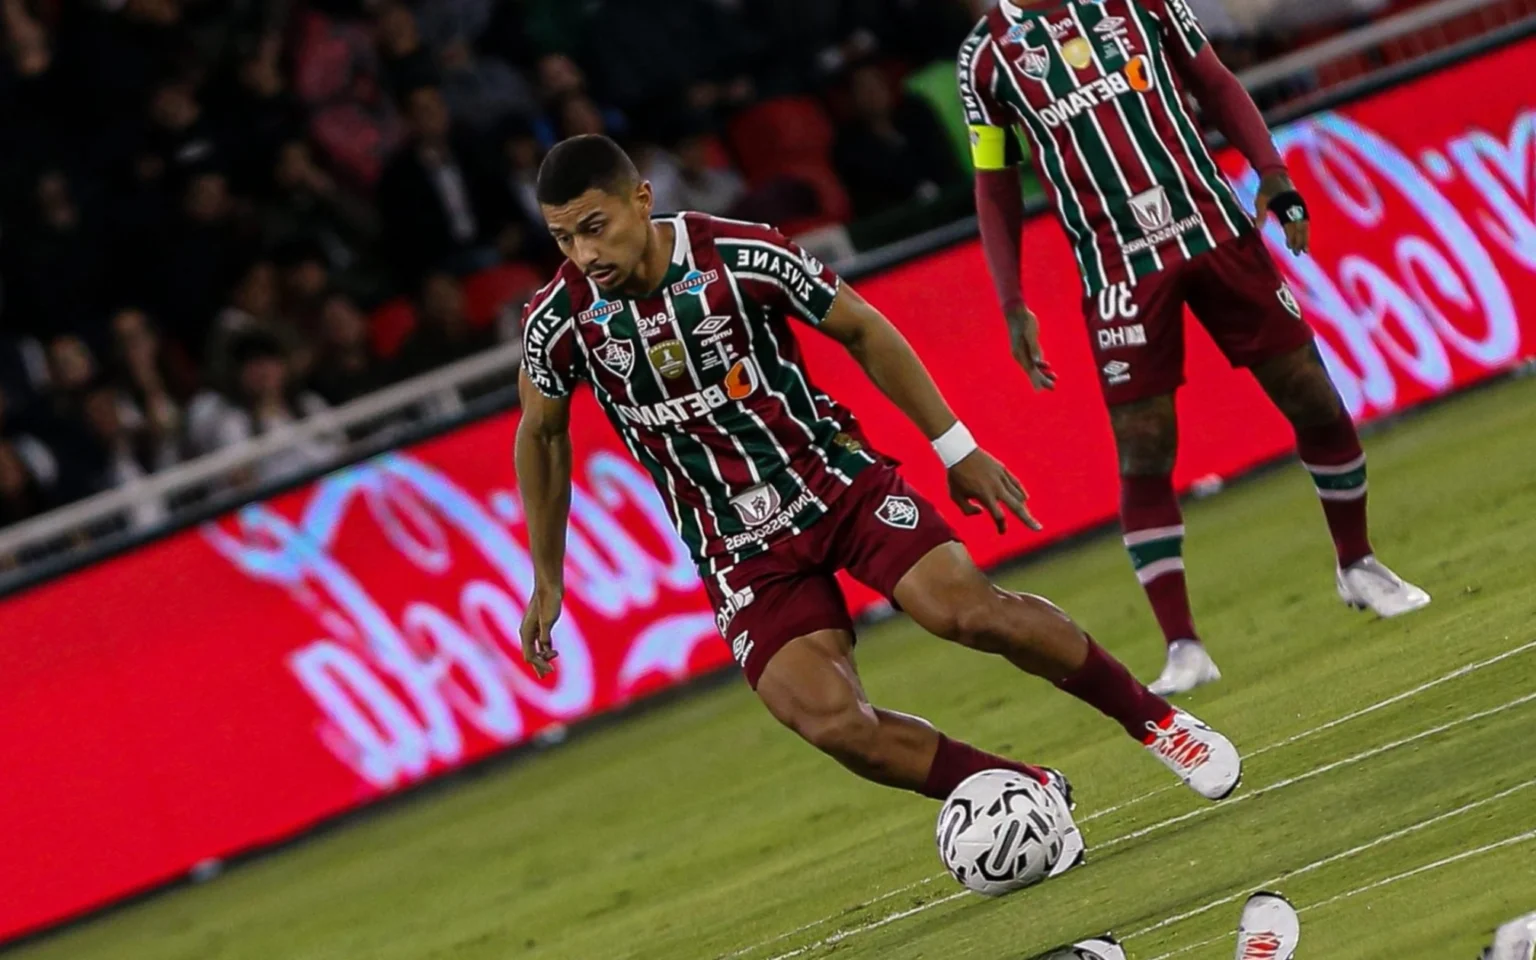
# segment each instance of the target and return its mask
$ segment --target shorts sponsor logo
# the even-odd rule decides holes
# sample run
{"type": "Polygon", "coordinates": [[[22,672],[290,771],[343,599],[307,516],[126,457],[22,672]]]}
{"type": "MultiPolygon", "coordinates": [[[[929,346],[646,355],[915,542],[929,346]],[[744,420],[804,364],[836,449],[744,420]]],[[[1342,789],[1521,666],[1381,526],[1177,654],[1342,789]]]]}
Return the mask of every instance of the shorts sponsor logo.
{"type": "Polygon", "coordinates": [[[1157,186],[1149,190],[1130,198],[1129,205],[1140,228],[1147,233],[1167,227],[1172,221],[1172,208],[1164,186],[1157,186]]]}
{"type": "Polygon", "coordinates": [[[1147,345],[1147,338],[1143,324],[1135,324],[1125,326],[1096,330],[1099,349],[1105,350],[1123,347],[1138,347],[1147,345]]]}
{"type": "Polygon", "coordinates": [[[667,379],[677,379],[685,373],[687,368],[686,354],[682,341],[677,339],[668,339],[648,348],[647,353],[650,362],[654,369],[667,379]]]}
{"type": "Polygon", "coordinates": [[[1286,310],[1298,319],[1302,319],[1302,312],[1298,301],[1288,284],[1283,284],[1277,291],[1277,297],[1286,310]]]}
{"type": "Polygon", "coordinates": [[[706,416],[729,403],[744,400],[755,392],[759,384],[759,376],[750,358],[735,362],[726,374],[721,384],[713,384],[692,393],[651,404],[640,405],[612,404],[620,420],[626,423],[652,427],[682,423],[706,416]]]}
{"type": "Polygon", "coordinates": [[[744,523],[750,528],[758,527],[769,520],[778,510],[782,502],[780,494],[773,486],[764,484],[753,488],[731,499],[731,503],[744,523]]]}
{"type": "Polygon", "coordinates": [[[1062,45],[1062,54],[1067,63],[1079,70],[1085,69],[1093,64],[1093,56],[1091,46],[1085,38],[1076,37],[1062,45]]]}
{"type": "Polygon", "coordinates": [[[753,643],[747,630],[733,638],[730,642],[732,654],[738,665],[744,668],[753,648],[753,643]]]}
{"type": "Polygon", "coordinates": [[[813,493],[807,490],[760,525],[741,534],[728,536],[724,540],[726,549],[733,552],[764,541],[791,527],[799,513],[817,501],[813,493]]]}
{"type": "Polygon", "coordinates": [[[610,339],[596,347],[593,352],[601,364],[612,373],[621,378],[628,378],[633,370],[635,355],[635,347],[626,340],[610,339]]]}
{"type": "Polygon", "coordinates": [[[912,530],[917,527],[920,516],[919,508],[909,496],[888,495],[875,513],[876,518],[890,527],[903,530],[912,530]]]}
{"type": "Polygon", "coordinates": [[[750,586],[724,598],[721,606],[716,613],[716,623],[718,631],[724,639],[727,634],[735,615],[754,601],[755,597],[754,592],[750,586]]]}
{"type": "Polygon", "coordinates": [[[607,323],[609,318],[623,309],[623,304],[619,301],[608,301],[600,299],[594,302],[590,308],[578,314],[577,318],[579,322],[595,322],[601,324],[607,323]]]}
{"type": "Polygon", "coordinates": [[[692,270],[680,281],[671,286],[671,293],[675,296],[679,295],[694,294],[705,297],[708,286],[718,280],[718,272],[713,269],[706,272],[692,270]]]}
{"type": "Polygon", "coordinates": [[[1109,385],[1118,385],[1131,381],[1130,371],[1131,365],[1125,361],[1114,360],[1107,363],[1101,370],[1109,385]]]}

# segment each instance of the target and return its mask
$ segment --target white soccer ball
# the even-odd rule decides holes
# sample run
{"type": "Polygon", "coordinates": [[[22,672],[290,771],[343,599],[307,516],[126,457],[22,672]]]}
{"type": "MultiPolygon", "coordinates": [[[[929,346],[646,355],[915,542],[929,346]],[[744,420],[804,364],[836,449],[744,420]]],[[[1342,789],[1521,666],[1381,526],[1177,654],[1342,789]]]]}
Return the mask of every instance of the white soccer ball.
{"type": "Polygon", "coordinates": [[[1028,776],[1013,771],[997,769],[979,772],[962,782],[949,796],[939,814],[935,835],[941,859],[952,876],[967,889],[988,896],[999,896],[1031,885],[1044,878],[1063,853],[1063,825],[1059,821],[1059,806],[1047,788],[1028,776]]]}

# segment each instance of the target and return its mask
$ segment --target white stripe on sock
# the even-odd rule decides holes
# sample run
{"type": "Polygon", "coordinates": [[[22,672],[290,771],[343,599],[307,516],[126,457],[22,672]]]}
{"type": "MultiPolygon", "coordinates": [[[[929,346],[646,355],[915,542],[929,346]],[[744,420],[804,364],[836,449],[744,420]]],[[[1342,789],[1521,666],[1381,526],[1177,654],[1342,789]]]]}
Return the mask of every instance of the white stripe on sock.
{"type": "Polygon", "coordinates": [[[1138,580],[1141,584],[1145,585],[1166,574],[1173,572],[1181,572],[1185,569],[1184,560],[1180,557],[1173,557],[1156,561],[1141,568],[1136,571],[1138,580]]]}
{"type": "Polygon", "coordinates": [[[1367,483],[1362,483],[1359,487],[1350,489],[1341,490],[1318,488],[1316,493],[1320,499],[1328,501],[1349,501],[1363,498],[1367,492],[1367,483]]]}
{"type": "Polygon", "coordinates": [[[1303,461],[1304,467],[1311,473],[1316,475],[1333,476],[1348,474],[1364,467],[1366,463],[1366,456],[1362,453],[1359,457],[1347,463],[1339,465],[1315,465],[1303,461]]]}
{"type": "Polygon", "coordinates": [[[1185,528],[1181,523],[1180,525],[1146,529],[1128,532],[1124,536],[1124,542],[1127,547],[1133,547],[1148,543],[1177,537],[1182,538],[1185,534],[1185,528]]]}

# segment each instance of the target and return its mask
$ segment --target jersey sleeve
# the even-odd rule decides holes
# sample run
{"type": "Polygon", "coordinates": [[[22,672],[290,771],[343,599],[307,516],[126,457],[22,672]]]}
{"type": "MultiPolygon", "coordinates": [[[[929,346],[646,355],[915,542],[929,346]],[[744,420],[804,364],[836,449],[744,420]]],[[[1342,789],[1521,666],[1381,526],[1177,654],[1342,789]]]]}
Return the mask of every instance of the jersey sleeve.
{"type": "Polygon", "coordinates": [[[1207,44],[1208,40],[1188,0],[1140,0],[1144,5],[1161,19],[1163,38],[1174,58],[1193,60],[1207,44]]]}
{"type": "Polygon", "coordinates": [[[797,318],[811,325],[818,325],[830,312],[841,283],[840,278],[817,258],[774,228],[758,224],[739,224],[717,235],[716,244],[727,268],[736,279],[746,297],[754,302],[797,318]]]}
{"type": "Polygon", "coordinates": [[[1008,128],[1012,125],[1007,109],[997,101],[994,90],[998,65],[996,50],[984,20],[972,33],[962,46],[957,61],[957,79],[969,134],[973,164],[977,170],[997,170],[1008,166],[1010,160],[1008,128]]]}
{"type": "Polygon", "coordinates": [[[523,368],[529,379],[542,395],[552,399],[569,397],[577,382],[584,377],[581,353],[577,341],[579,335],[562,279],[538,293],[523,310],[523,368]]]}

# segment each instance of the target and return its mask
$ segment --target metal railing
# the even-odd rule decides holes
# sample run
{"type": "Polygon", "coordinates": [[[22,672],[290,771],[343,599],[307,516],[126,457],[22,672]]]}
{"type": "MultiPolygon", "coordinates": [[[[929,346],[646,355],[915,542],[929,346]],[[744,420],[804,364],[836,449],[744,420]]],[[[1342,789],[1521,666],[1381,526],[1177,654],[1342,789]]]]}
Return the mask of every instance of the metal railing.
{"type": "MultiPolygon", "coordinates": [[[[286,430],[223,449],[0,530],[0,590],[22,580],[20,567],[60,557],[88,543],[120,542],[181,523],[189,512],[205,512],[213,504],[234,503],[255,492],[240,483],[265,458],[295,442],[346,435],[350,440],[329,462],[306,464],[301,473],[308,474],[349,462],[430,428],[460,420],[466,394],[479,390],[483,397],[476,407],[512,406],[515,402],[514,380],[521,353],[517,344],[507,344],[311,417],[286,430]],[[135,517],[149,504],[164,505],[169,518],[146,525],[135,517]]],[[[1310,98],[1328,89],[1324,78],[1331,66],[1360,56],[1397,64],[1441,50],[1478,32],[1491,32],[1527,17],[1536,17],[1536,0],[1440,0],[1304,49],[1239,75],[1262,104],[1281,105],[1288,114],[1300,98],[1310,98]],[[1406,54],[1388,52],[1392,44],[1405,44],[1406,54]]],[[[834,265],[844,275],[854,277],[880,270],[974,235],[975,220],[970,218],[834,265]]],[[[1359,77],[1343,76],[1338,86],[1359,77]]]]}

